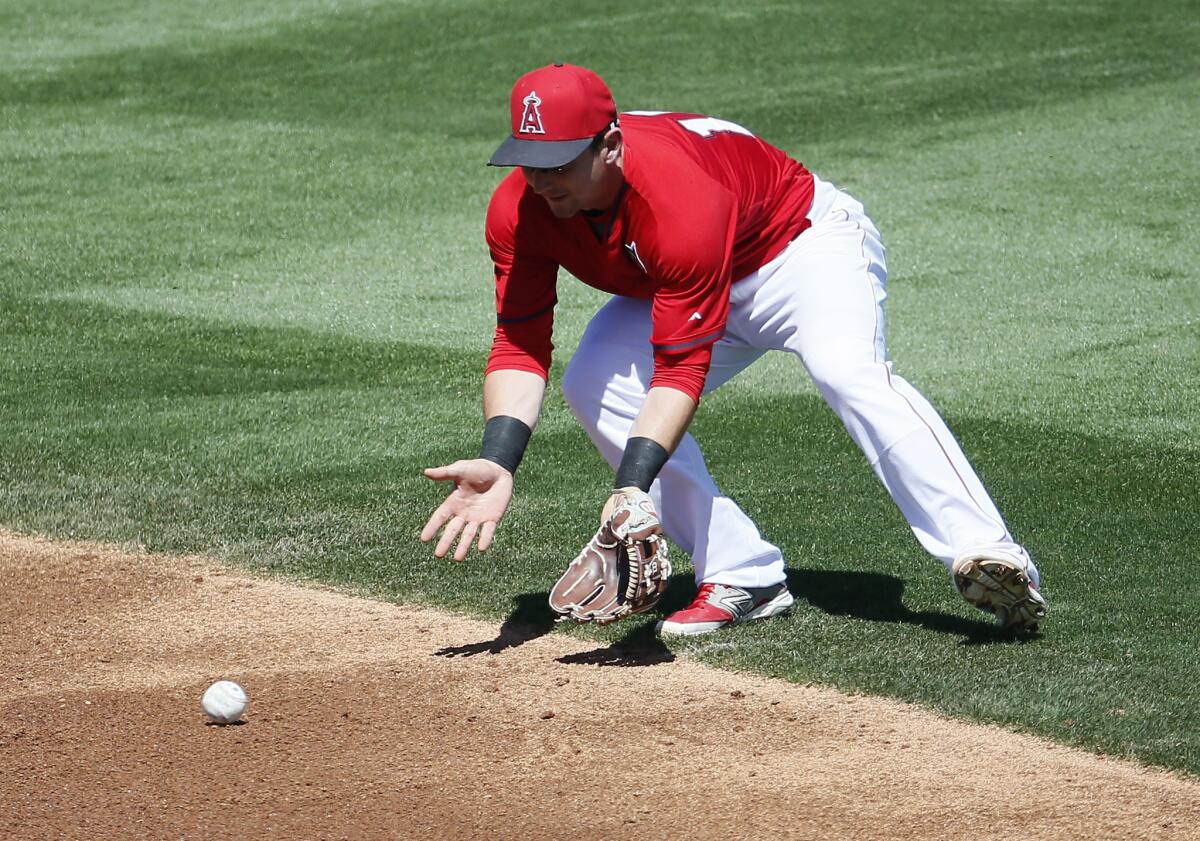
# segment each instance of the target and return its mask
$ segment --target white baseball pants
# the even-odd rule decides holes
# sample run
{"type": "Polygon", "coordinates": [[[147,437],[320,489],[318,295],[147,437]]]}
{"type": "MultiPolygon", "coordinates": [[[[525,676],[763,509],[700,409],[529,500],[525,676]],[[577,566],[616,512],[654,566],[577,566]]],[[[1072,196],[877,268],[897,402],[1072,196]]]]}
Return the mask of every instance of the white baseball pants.
{"type": "MultiPolygon", "coordinates": [[[[965,550],[987,547],[1008,551],[1027,561],[1035,587],[1040,577],[1024,548],[1015,543],[991,499],[941,417],[918,391],[893,371],[885,353],[884,306],[886,295],[885,251],[878,232],[858,201],[818,178],[809,227],[778,258],[733,285],[726,335],[715,345],[705,394],[721,386],[769,350],[789,351],[799,357],[827,404],[835,411],[906,518],[921,546],[948,566],[965,550]]],[[[687,434],[650,490],[668,536],[692,557],[697,582],[750,587],[770,586],[786,579],[781,550],[763,538],[748,516],[717,488],[695,439],[687,434]]],[[[615,470],[634,420],[646,396],[653,368],[649,301],[614,296],[592,319],[563,377],[564,398],[600,452],[615,470]]]]}

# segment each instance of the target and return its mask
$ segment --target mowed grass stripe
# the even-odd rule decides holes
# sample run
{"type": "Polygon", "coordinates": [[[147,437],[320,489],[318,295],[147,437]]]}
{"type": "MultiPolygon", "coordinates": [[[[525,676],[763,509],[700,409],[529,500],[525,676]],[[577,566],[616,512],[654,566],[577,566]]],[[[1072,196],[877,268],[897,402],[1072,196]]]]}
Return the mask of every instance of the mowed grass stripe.
{"type": "Polygon", "coordinates": [[[1199,26],[1169,0],[1133,7],[1117,2],[1053,5],[1021,0],[969,15],[947,0],[916,9],[901,1],[851,8],[832,0],[796,7],[689,3],[647,8],[643,4],[615,3],[602,14],[552,15],[553,4],[532,2],[506,7],[502,26],[492,5],[476,2],[373,5],[270,21],[246,32],[227,24],[198,26],[191,14],[175,42],[160,35],[149,47],[130,47],[127,39],[112,35],[112,50],[64,62],[34,60],[11,71],[0,104],[115,102],[134,109],[261,120],[267,113],[283,121],[350,123],[387,129],[416,127],[454,137],[491,138],[492,109],[506,100],[495,91],[531,63],[531,43],[560,58],[609,67],[608,79],[641,108],[670,93],[673,107],[691,107],[745,120],[766,136],[801,122],[812,141],[872,142],[894,129],[992,113],[1155,81],[1188,79],[1198,67],[1194,44],[1199,26]]]}

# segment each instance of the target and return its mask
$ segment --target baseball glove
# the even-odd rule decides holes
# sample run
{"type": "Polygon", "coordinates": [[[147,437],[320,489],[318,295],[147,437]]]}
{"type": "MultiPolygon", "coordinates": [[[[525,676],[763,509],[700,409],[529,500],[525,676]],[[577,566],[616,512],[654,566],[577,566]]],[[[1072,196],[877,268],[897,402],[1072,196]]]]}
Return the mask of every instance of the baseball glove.
{"type": "Polygon", "coordinates": [[[652,608],[665,592],[671,571],[667,547],[660,523],[649,496],[638,488],[625,488],[620,491],[612,513],[558,580],[549,594],[549,606],[559,615],[558,621],[573,620],[578,623],[593,622],[603,625],[652,608]]]}

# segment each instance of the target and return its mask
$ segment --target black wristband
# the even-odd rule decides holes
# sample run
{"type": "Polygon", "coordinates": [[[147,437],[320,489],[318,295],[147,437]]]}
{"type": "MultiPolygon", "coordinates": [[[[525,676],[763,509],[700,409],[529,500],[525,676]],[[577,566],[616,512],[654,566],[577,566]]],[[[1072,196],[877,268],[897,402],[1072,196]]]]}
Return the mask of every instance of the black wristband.
{"type": "Polygon", "coordinates": [[[643,491],[647,491],[669,458],[669,452],[661,445],[652,439],[645,437],[633,437],[628,440],[616,476],[614,487],[618,489],[634,485],[643,491]]]}
{"type": "Polygon", "coordinates": [[[503,415],[497,415],[487,420],[479,457],[497,463],[514,475],[517,468],[521,461],[532,432],[531,428],[522,421],[514,417],[503,415]]]}

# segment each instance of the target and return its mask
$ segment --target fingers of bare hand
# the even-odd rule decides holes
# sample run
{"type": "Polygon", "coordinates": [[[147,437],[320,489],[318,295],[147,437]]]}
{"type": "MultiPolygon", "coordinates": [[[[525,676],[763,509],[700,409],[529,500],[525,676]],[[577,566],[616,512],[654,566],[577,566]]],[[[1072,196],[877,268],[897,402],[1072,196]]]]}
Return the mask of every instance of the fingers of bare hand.
{"type": "Polygon", "coordinates": [[[426,468],[422,471],[426,477],[434,481],[456,480],[462,474],[461,461],[457,461],[448,465],[432,468],[426,468]]]}
{"type": "Polygon", "coordinates": [[[442,506],[433,512],[429,519],[422,530],[419,538],[424,542],[429,542],[436,534],[441,527],[451,518],[452,514],[442,506]]]}
{"type": "Polygon", "coordinates": [[[453,556],[455,561],[464,561],[471,548],[478,530],[478,524],[475,522],[468,522],[463,529],[453,556]]]}
{"type": "Polygon", "coordinates": [[[497,527],[497,523],[492,521],[486,521],[481,528],[478,544],[478,550],[485,553],[491,546],[497,527]]]}
{"type": "Polygon", "coordinates": [[[465,521],[460,516],[454,516],[447,522],[435,549],[434,555],[439,558],[445,557],[450,548],[465,525],[465,521]]]}

